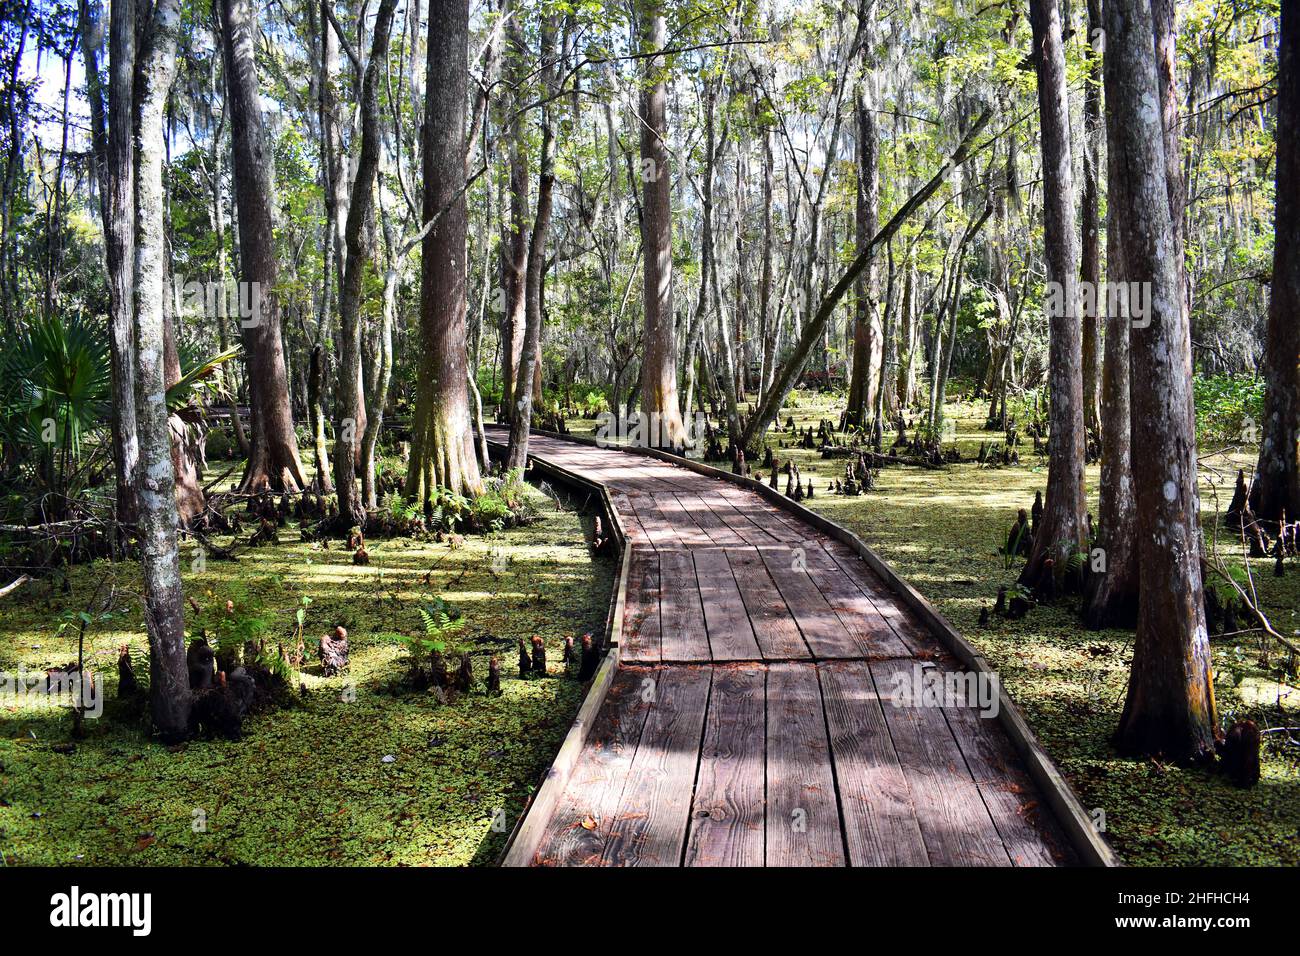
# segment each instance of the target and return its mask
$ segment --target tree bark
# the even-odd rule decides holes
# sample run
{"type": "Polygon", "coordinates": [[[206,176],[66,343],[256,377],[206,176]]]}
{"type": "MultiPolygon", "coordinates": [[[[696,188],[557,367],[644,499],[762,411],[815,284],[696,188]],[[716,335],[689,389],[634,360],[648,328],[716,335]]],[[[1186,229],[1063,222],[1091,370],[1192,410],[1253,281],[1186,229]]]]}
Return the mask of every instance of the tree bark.
{"type": "MultiPolygon", "coordinates": [[[[657,417],[657,426],[647,425],[653,442],[666,447],[683,448],[687,439],[679,401],[676,362],[676,319],[673,307],[671,183],[666,117],[666,65],[658,56],[645,57],[641,100],[640,149],[643,192],[641,225],[644,261],[644,327],[641,384],[641,407],[647,416],[657,417]]],[[[641,52],[654,53],[667,47],[667,29],[663,0],[636,0],[641,52]]]]}
{"type": "Polygon", "coordinates": [[[466,268],[465,247],[467,224],[464,163],[469,10],[467,0],[430,0],[423,161],[424,183],[422,217],[425,223],[438,219],[425,235],[422,243],[419,371],[411,453],[404,490],[406,496],[431,510],[441,488],[456,494],[481,495],[483,486],[474,450],[468,400],[466,338],[466,268]]]}
{"type": "MultiPolygon", "coordinates": [[[[1102,29],[1101,16],[1101,0],[1087,0],[1087,27],[1091,59],[1086,79],[1083,115],[1083,164],[1084,180],[1081,203],[1081,229],[1082,247],[1080,279],[1096,293],[1099,289],[1101,274],[1100,251],[1100,165],[1103,136],[1101,106],[1102,72],[1100,38],[1102,29]]],[[[1094,305],[1082,311],[1082,368],[1085,429],[1096,434],[1101,428],[1099,413],[1101,307],[1095,294],[1086,299],[1094,305]]]]}
{"type": "MultiPolygon", "coordinates": [[[[762,201],[763,205],[762,260],[759,291],[760,371],[758,386],[760,393],[768,387],[774,366],[775,333],[772,327],[771,300],[773,261],[772,210],[773,196],[774,162],[770,131],[765,129],[761,132],[763,156],[763,170],[762,201]]],[[[688,401],[686,412],[691,413],[688,401]]]]}
{"type": "MultiPolygon", "coordinates": [[[[505,239],[501,246],[503,303],[502,332],[502,397],[498,417],[505,422],[513,421],[516,382],[523,354],[527,323],[527,274],[530,243],[529,210],[529,162],[524,130],[525,113],[521,109],[526,99],[523,87],[528,75],[527,56],[523,25],[519,16],[512,16],[507,28],[509,68],[509,84],[516,92],[512,98],[505,133],[508,143],[508,188],[510,200],[510,213],[505,239]]],[[[512,0],[502,14],[516,13],[512,0]]]]}
{"type": "MultiPolygon", "coordinates": [[[[179,563],[174,476],[165,392],[165,250],[163,184],[163,114],[175,70],[175,52],[181,17],[177,0],[156,0],[141,51],[135,91],[136,110],[135,243],[134,282],[137,422],[140,449],[139,518],[143,559],[146,623],[150,645],[150,695],[153,724],[165,742],[176,742],[187,737],[191,702],[185,657],[183,607],[179,563]]],[[[112,8],[113,29],[134,29],[134,10],[132,4],[120,3],[112,8]]]]}
{"type": "Polygon", "coordinates": [[[1210,652],[1203,610],[1197,499],[1197,462],[1192,416],[1190,327],[1183,307],[1166,178],[1165,142],[1160,114],[1151,108],[1158,100],[1158,81],[1152,55],[1152,9],[1149,0],[1108,0],[1106,7],[1106,98],[1109,146],[1124,199],[1115,216],[1127,279],[1150,283],[1150,322],[1136,322],[1131,331],[1132,446],[1142,450],[1132,461],[1138,520],[1137,554],[1140,602],[1128,691],[1116,738],[1117,748],[1128,754],[1159,754],[1176,761],[1213,759],[1216,718],[1210,652]]]}
{"type": "Polygon", "coordinates": [[[311,350],[309,359],[308,382],[308,407],[312,421],[311,426],[316,489],[322,494],[332,494],[335,488],[330,474],[331,466],[326,437],[324,400],[325,378],[325,362],[324,347],[317,343],[311,350]]]}
{"type": "Polygon", "coordinates": [[[1270,294],[1264,368],[1266,382],[1263,433],[1250,505],[1258,517],[1269,520],[1300,519],[1300,142],[1300,11],[1294,3],[1283,3],[1279,51],[1276,141],[1277,145],[1274,256],[1270,294]]]}
{"type": "Polygon", "coordinates": [[[381,0],[373,29],[371,52],[363,76],[360,97],[360,144],[348,207],[345,235],[344,281],[339,300],[341,350],[335,420],[335,443],[333,451],[334,479],[339,508],[339,526],[345,530],[354,526],[364,527],[366,522],[366,503],[357,491],[357,466],[366,425],[358,411],[363,403],[360,386],[362,321],[360,313],[365,269],[370,258],[366,232],[373,220],[375,179],[380,156],[380,120],[378,93],[381,72],[386,69],[389,38],[397,0],[381,0]]]}
{"type": "MultiPolygon", "coordinates": [[[[875,407],[883,355],[878,310],[875,267],[873,263],[864,270],[855,284],[855,303],[853,321],[852,367],[847,402],[847,425],[864,426],[875,407]]],[[[855,104],[857,185],[855,210],[856,248],[860,251],[870,244],[878,226],[879,183],[877,169],[878,138],[875,117],[865,91],[859,91],[855,104]]]]}
{"type": "MultiPolygon", "coordinates": [[[[1129,349],[1131,319],[1125,310],[1107,309],[1103,368],[1101,434],[1102,452],[1099,494],[1099,522],[1093,548],[1100,548],[1105,567],[1098,567],[1090,554],[1090,571],[1085,589],[1083,615],[1086,626],[1096,629],[1112,627],[1133,628],[1137,623],[1139,587],[1136,549],[1136,502],[1133,485],[1132,463],[1129,349]]],[[[1112,285],[1128,281],[1120,241],[1119,211],[1127,206],[1122,171],[1117,168],[1118,151],[1110,150],[1108,172],[1107,282],[1112,285]]]]}
{"type": "Polygon", "coordinates": [[[110,118],[107,159],[109,191],[108,200],[109,219],[105,231],[110,300],[110,333],[113,410],[113,452],[117,480],[116,503],[118,520],[128,524],[136,522],[140,451],[135,399],[136,381],[134,322],[135,183],[133,121],[136,48],[134,3],[124,0],[122,16],[110,11],[109,108],[110,118]]]}
{"type": "Polygon", "coordinates": [[[290,406],[277,291],[278,263],[273,231],[270,154],[263,124],[254,53],[256,25],[251,0],[221,0],[220,6],[232,139],[232,167],[239,218],[241,302],[251,304],[256,314],[241,317],[251,420],[250,455],[240,486],[243,492],[278,491],[299,492],[305,485],[290,406]]]}
{"type": "Polygon", "coordinates": [[[914,389],[915,375],[914,371],[915,333],[915,297],[916,269],[913,249],[910,246],[904,265],[906,272],[901,306],[898,339],[899,362],[896,386],[900,411],[914,405],[914,389]]]}
{"type": "Polygon", "coordinates": [[[1020,579],[1027,587],[1041,584],[1045,564],[1050,558],[1057,583],[1063,578],[1073,556],[1081,551],[1085,537],[1083,390],[1081,363],[1081,333],[1077,314],[1078,240],[1075,225],[1068,100],[1059,0],[1032,0],[1030,10],[1037,75],[1043,161],[1044,241],[1049,286],[1058,293],[1048,295],[1050,336],[1049,355],[1049,470],[1043,517],[1035,534],[1032,552],[1020,579]]]}
{"type": "MultiPolygon", "coordinates": [[[[542,137],[535,221],[532,230],[525,271],[525,331],[515,385],[506,465],[508,469],[524,469],[527,460],[533,403],[542,397],[537,379],[540,359],[540,340],[543,317],[543,280],[546,264],[546,247],[551,216],[554,181],[554,135],[551,104],[547,102],[539,106],[542,137]]],[[[555,47],[556,17],[549,15],[543,17],[540,41],[542,96],[548,99],[552,94],[555,72],[555,47]]]]}

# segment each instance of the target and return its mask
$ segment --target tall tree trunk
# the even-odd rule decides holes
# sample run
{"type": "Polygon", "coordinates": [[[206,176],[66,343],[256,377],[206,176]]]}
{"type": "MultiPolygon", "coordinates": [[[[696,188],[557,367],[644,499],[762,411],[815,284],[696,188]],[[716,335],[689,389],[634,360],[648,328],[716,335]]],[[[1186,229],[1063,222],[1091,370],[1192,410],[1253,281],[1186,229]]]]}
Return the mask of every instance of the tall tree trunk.
{"type": "Polygon", "coordinates": [[[897,365],[898,353],[895,329],[897,322],[898,300],[895,292],[897,276],[892,242],[887,247],[888,268],[882,333],[883,341],[872,421],[872,441],[877,452],[882,451],[883,440],[887,419],[892,418],[898,407],[898,397],[891,387],[892,381],[889,372],[890,367],[897,365]]]}
{"type": "MultiPolygon", "coordinates": [[[[873,264],[863,271],[856,282],[853,328],[852,368],[848,392],[846,425],[863,426],[874,409],[883,354],[879,322],[875,269],[873,264]]],[[[857,183],[855,213],[856,247],[859,251],[869,245],[876,232],[879,185],[877,169],[878,137],[874,111],[865,91],[859,90],[855,105],[857,139],[856,150],[857,183]]]]}
{"type": "Polygon", "coordinates": [[[372,47],[362,80],[359,109],[360,121],[360,145],[349,199],[345,235],[344,281],[339,301],[341,350],[335,420],[334,481],[338,499],[340,528],[365,527],[367,505],[357,490],[357,466],[368,422],[363,422],[358,410],[363,406],[360,384],[362,324],[360,315],[364,275],[369,259],[368,232],[373,223],[375,180],[381,151],[378,88],[381,73],[386,70],[389,38],[397,0],[381,0],[372,33],[372,47]]]}
{"type": "MultiPolygon", "coordinates": [[[[219,136],[213,136],[210,153],[212,193],[211,219],[216,249],[215,253],[216,263],[215,278],[225,297],[228,287],[229,276],[226,252],[224,185],[223,167],[219,136]]],[[[218,371],[222,384],[222,390],[226,395],[232,430],[240,456],[247,457],[251,451],[239,411],[237,376],[231,363],[226,363],[218,371]]],[[[231,342],[227,328],[227,309],[218,309],[216,317],[219,347],[222,353],[228,351],[231,342]]],[[[213,58],[210,70],[213,100],[217,97],[219,89],[215,58],[213,58]]],[[[210,104],[209,117],[215,123],[217,116],[216,110],[210,104]]],[[[218,26],[215,38],[220,44],[220,31],[218,26]]]]}
{"type": "MultiPolygon", "coordinates": [[[[770,131],[765,129],[762,133],[763,167],[762,203],[763,208],[762,243],[762,263],[760,276],[759,303],[760,373],[758,383],[758,389],[760,393],[768,388],[775,361],[775,332],[773,328],[771,301],[773,262],[772,210],[773,198],[774,162],[770,131]]],[[[688,401],[687,413],[691,414],[688,401]]]]}
{"type": "MultiPolygon", "coordinates": [[[[713,314],[717,324],[718,348],[721,367],[716,375],[710,374],[710,379],[720,383],[725,408],[728,439],[734,448],[740,441],[739,396],[736,383],[736,356],[733,347],[732,329],[727,313],[719,279],[719,259],[715,225],[715,180],[718,161],[729,135],[729,124],[725,122],[719,134],[716,129],[717,93],[722,81],[705,81],[705,166],[701,208],[702,234],[701,306],[711,299],[713,314]]],[[[700,313],[696,334],[697,345],[702,332],[707,311],[705,307],[700,313]]]]}
{"type": "MultiPolygon", "coordinates": [[[[668,447],[683,448],[687,439],[679,401],[676,362],[676,316],[673,308],[671,178],[667,140],[665,63],[658,56],[645,57],[641,100],[640,149],[643,190],[641,225],[644,262],[644,329],[641,380],[641,406],[646,415],[657,418],[657,426],[647,423],[653,442],[668,447]]],[[[651,54],[668,46],[664,0],[636,0],[641,52],[651,54]]]]}
{"type": "Polygon", "coordinates": [[[118,520],[127,524],[137,521],[137,488],[139,481],[140,445],[135,401],[136,381],[134,310],[135,185],[133,121],[136,48],[134,3],[123,0],[121,16],[115,8],[110,13],[109,109],[110,119],[107,160],[109,191],[108,202],[109,218],[105,231],[110,300],[110,333],[113,410],[113,449],[116,478],[116,504],[118,520]]]}
{"type": "MultiPolygon", "coordinates": [[[[535,221],[533,225],[525,272],[525,331],[515,384],[507,458],[507,469],[523,469],[526,465],[533,406],[541,397],[540,384],[536,381],[540,364],[540,340],[543,318],[544,276],[554,182],[554,135],[551,104],[547,102],[539,106],[542,136],[535,221]]],[[[543,17],[540,42],[542,98],[551,97],[555,73],[555,47],[556,17],[549,15],[543,17]]]]}
{"type": "Polygon", "coordinates": [[[279,270],[273,231],[271,184],[271,156],[263,126],[254,52],[256,27],[251,0],[219,0],[231,124],[233,178],[239,215],[241,302],[251,304],[254,314],[241,317],[251,420],[250,455],[240,486],[245,493],[267,490],[297,492],[306,486],[297,446],[289,397],[278,298],[275,288],[279,270]]]}
{"type": "Polygon", "coordinates": [[[904,267],[906,271],[900,315],[898,339],[899,363],[897,377],[897,385],[898,403],[900,412],[912,406],[915,398],[914,394],[915,317],[915,299],[916,269],[913,249],[910,245],[904,267]]]}
{"type": "Polygon", "coordinates": [[[426,108],[423,133],[423,222],[437,218],[422,242],[419,370],[412,447],[404,493],[427,509],[432,508],[440,488],[464,496],[482,494],[483,486],[474,449],[468,401],[466,338],[466,252],[467,213],[465,196],[464,147],[466,120],[469,0],[430,0],[426,108]]]}
{"type": "MultiPolygon", "coordinates": [[[[177,0],[156,0],[141,50],[135,90],[136,111],[135,242],[134,287],[137,422],[141,460],[139,483],[139,519],[143,558],[146,622],[150,645],[150,695],[153,724],[165,743],[184,739],[188,734],[191,699],[185,657],[183,607],[177,540],[175,488],[165,391],[165,250],[163,184],[163,114],[175,70],[175,54],[181,16],[177,0]]],[[[113,29],[134,29],[134,5],[122,1],[112,9],[113,29]]],[[[114,125],[125,116],[114,114],[114,125]]]]}
{"type": "Polygon", "coordinates": [[[335,488],[330,474],[331,466],[326,438],[324,399],[325,381],[325,359],[324,348],[320,343],[312,347],[309,359],[308,382],[308,406],[310,415],[314,465],[316,472],[314,481],[316,489],[322,494],[332,494],[335,488]]]}
{"type": "MultiPolygon", "coordinates": [[[[1099,497],[1099,528],[1092,547],[1101,549],[1101,565],[1091,556],[1083,607],[1084,622],[1089,628],[1134,627],[1137,621],[1139,587],[1136,547],[1136,502],[1133,485],[1132,461],[1129,347],[1131,318],[1124,309],[1107,309],[1103,377],[1101,429],[1102,452],[1099,497]]],[[[1117,168],[1118,153],[1110,149],[1108,169],[1107,282],[1113,287],[1128,280],[1120,242],[1119,211],[1126,207],[1123,172],[1117,168]]]]}
{"type": "Polygon", "coordinates": [[[1042,581],[1045,562],[1050,559],[1058,582],[1065,573],[1071,558],[1081,550],[1085,537],[1083,390],[1081,362],[1081,333],[1077,314],[1078,236],[1075,225],[1068,100],[1059,0],[1031,0],[1030,9],[1037,74],[1043,160],[1044,240],[1049,287],[1048,305],[1050,333],[1049,360],[1049,469],[1044,513],[1034,537],[1033,551],[1020,579],[1026,586],[1038,586],[1042,581]]]}
{"type": "Polygon", "coordinates": [[[329,250],[327,261],[332,267],[327,266],[324,277],[326,284],[332,283],[335,297],[340,296],[343,283],[345,248],[344,229],[350,183],[349,171],[343,157],[335,78],[339,63],[339,42],[331,23],[332,0],[321,0],[321,56],[319,78],[319,114],[324,202],[329,250]]]}
{"type": "MultiPolygon", "coordinates": [[[[515,387],[522,358],[527,325],[527,276],[530,241],[529,222],[529,173],[527,145],[524,132],[526,92],[522,88],[528,77],[528,52],[520,16],[514,15],[507,26],[507,51],[509,84],[516,91],[512,98],[505,133],[508,143],[508,184],[510,210],[505,239],[501,245],[503,308],[501,335],[502,347],[502,397],[497,416],[503,421],[512,422],[516,402],[515,387]]],[[[520,13],[514,7],[515,0],[511,0],[503,15],[520,13]]]]}
{"type": "MultiPolygon", "coordinates": [[[[381,318],[375,344],[374,368],[371,401],[371,412],[368,416],[362,440],[362,497],[366,508],[378,508],[376,452],[390,389],[393,364],[392,338],[396,322],[399,275],[399,265],[397,259],[391,258],[386,267],[383,290],[381,318]]],[[[391,238],[388,243],[391,251],[391,238]]]]}
{"type": "Polygon", "coordinates": [[[1150,106],[1158,100],[1157,72],[1152,60],[1152,9],[1149,0],[1106,0],[1106,104],[1109,145],[1123,193],[1116,219],[1126,280],[1150,283],[1150,315],[1131,328],[1132,447],[1142,450],[1132,461],[1138,520],[1137,559],[1141,598],[1128,691],[1116,738],[1117,747],[1129,754],[1161,754],[1171,760],[1213,759],[1216,716],[1209,647],[1203,610],[1197,499],[1197,462],[1192,416],[1190,328],[1180,300],[1180,281],[1166,180],[1165,142],[1160,116],[1150,106]]]}
{"type": "Polygon", "coordinates": [[[1186,189],[1182,166],[1182,137],[1179,114],[1179,100],[1176,73],[1177,56],[1176,45],[1176,0],[1150,0],[1153,25],[1153,41],[1156,57],[1157,85],[1161,108],[1165,151],[1165,178],[1174,248],[1174,261],[1179,281],[1179,301],[1185,317],[1190,313],[1190,288],[1185,266],[1184,214],[1186,207],[1186,189]]]}
{"type": "Polygon", "coordinates": [[[1300,142],[1300,12],[1295,3],[1283,3],[1279,52],[1276,143],[1277,147],[1274,255],[1264,362],[1266,383],[1263,433],[1251,503],[1256,515],[1271,520],[1300,518],[1300,142]]]}
{"type": "Polygon", "coordinates": [[[1092,304],[1082,309],[1082,368],[1085,429],[1096,434],[1101,428],[1099,414],[1101,305],[1099,299],[1101,273],[1100,254],[1100,165],[1103,136],[1101,106],[1102,71],[1100,39],[1102,34],[1101,11],[1102,0],[1087,0],[1087,25],[1091,59],[1086,79],[1083,116],[1083,164],[1084,180],[1081,204],[1082,249],[1080,279],[1091,292],[1084,301],[1092,304]]]}

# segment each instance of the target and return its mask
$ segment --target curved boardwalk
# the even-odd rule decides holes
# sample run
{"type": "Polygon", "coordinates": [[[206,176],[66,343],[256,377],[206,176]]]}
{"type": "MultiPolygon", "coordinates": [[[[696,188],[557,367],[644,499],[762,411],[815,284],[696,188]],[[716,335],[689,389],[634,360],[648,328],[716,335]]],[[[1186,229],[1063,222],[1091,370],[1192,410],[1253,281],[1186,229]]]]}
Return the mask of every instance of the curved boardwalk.
{"type": "Polygon", "coordinates": [[[530,863],[537,865],[817,865],[1056,865],[1075,862],[1073,853],[997,721],[968,706],[895,706],[897,691],[926,675],[957,674],[959,664],[849,547],[818,532],[750,490],[655,459],[534,435],[530,453],[606,486],[627,532],[630,562],[619,666],[575,764],[553,805],[530,863]]]}

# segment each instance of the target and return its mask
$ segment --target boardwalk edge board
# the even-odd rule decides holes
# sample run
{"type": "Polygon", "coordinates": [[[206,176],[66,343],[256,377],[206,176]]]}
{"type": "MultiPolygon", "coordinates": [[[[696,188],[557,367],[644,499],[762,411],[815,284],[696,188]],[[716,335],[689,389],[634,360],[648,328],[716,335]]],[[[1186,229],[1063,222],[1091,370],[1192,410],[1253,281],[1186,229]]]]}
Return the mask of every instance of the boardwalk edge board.
{"type": "MultiPolygon", "coordinates": [[[[655,448],[600,443],[594,439],[532,428],[532,434],[583,445],[628,452],[681,466],[699,475],[724,480],[754,492],[849,547],[924,621],[964,666],[981,673],[995,673],[985,659],[924,596],[898,574],[854,532],[790,499],[761,481],[742,476],[655,448]]],[[[998,720],[1022,758],[1032,779],[1040,788],[1069,841],[1084,865],[1104,867],[1122,866],[1119,857],[1093,824],[1093,819],[1004,689],[1000,691],[998,720]]],[[[560,480],[579,482],[585,487],[600,485],[606,506],[614,510],[603,484],[572,474],[560,480]]],[[[568,473],[566,469],[530,456],[534,467],[543,472],[568,473]]],[[[624,556],[617,604],[625,599],[627,562],[624,556]]]]}
{"type": "MultiPolygon", "coordinates": [[[[605,485],[543,460],[533,458],[529,467],[573,489],[589,492],[598,499],[606,523],[615,540],[618,556],[617,584],[613,592],[607,617],[606,636],[607,649],[576,716],[552,762],[542,775],[540,786],[522,810],[497,860],[499,866],[512,867],[529,866],[545,831],[545,826],[566,786],[617,670],[627,591],[630,553],[625,529],[605,485]]],[[[505,447],[499,440],[488,437],[489,449],[493,454],[501,454],[505,447]]]]}

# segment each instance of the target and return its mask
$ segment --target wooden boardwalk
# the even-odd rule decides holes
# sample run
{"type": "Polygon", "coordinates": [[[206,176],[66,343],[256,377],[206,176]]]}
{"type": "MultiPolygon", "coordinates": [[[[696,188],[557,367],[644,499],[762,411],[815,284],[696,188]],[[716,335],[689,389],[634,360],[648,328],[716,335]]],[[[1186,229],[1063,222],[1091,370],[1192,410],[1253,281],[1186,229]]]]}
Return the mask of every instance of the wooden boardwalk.
{"type": "Polygon", "coordinates": [[[998,721],[969,705],[910,706],[899,694],[925,676],[961,675],[957,660],[848,546],[821,533],[751,490],[651,458],[534,435],[531,455],[605,485],[627,534],[629,569],[617,667],[567,779],[553,783],[562,790],[536,807],[530,861],[533,865],[692,866],[1061,865],[1075,862],[1075,855],[998,721]]]}

